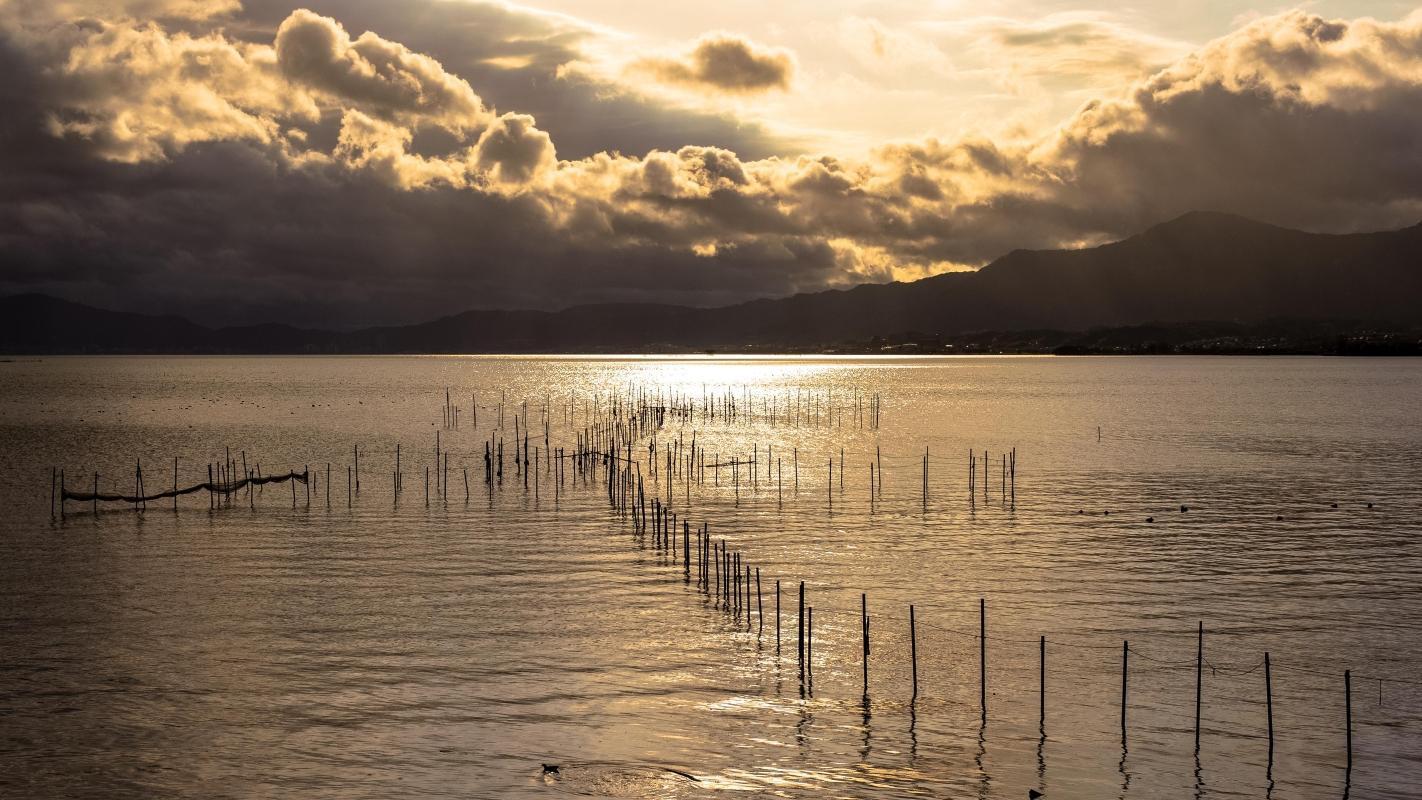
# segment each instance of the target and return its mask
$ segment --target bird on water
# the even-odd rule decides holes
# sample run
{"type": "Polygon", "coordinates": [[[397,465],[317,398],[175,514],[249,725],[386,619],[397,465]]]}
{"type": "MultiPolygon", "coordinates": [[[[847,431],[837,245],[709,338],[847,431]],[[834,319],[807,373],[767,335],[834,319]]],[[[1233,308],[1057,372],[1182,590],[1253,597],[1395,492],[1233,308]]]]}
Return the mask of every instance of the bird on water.
{"type": "Polygon", "coordinates": [[[542,766],[543,775],[560,775],[560,770],[559,765],[543,763],[542,766]]]}

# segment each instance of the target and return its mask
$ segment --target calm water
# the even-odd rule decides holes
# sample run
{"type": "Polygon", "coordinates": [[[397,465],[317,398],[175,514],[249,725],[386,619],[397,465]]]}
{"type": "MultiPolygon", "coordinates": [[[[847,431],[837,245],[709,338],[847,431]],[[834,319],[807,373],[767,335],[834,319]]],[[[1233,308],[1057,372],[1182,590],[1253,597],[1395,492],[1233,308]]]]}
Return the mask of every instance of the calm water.
{"type": "Polygon", "coordinates": [[[1349,797],[1422,797],[1422,361],[1299,359],[716,359],[411,358],[49,359],[0,365],[0,797],[411,797],[702,796],[1022,798],[1033,787],[1051,798],[1344,797],[1344,669],[1353,669],[1354,764],[1349,797]],[[676,509],[744,553],[762,573],[768,626],[760,634],[710,604],[673,562],[611,512],[599,486],[523,486],[510,470],[493,494],[482,483],[482,448],[506,395],[505,423],[550,401],[553,444],[570,448],[594,397],[636,386],[736,394],[757,416],[666,426],[657,446],[693,432],[709,457],[782,459],[782,496],[762,465],[753,488],[747,474],[674,489],[676,509]],[[50,520],[50,467],[63,467],[71,486],[131,491],[136,458],[152,487],[194,483],[230,448],[270,474],[308,465],[322,477],[310,502],[277,484],[214,512],[203,494],[146,510],[70,504],[64,521],[50,520]],[[466,416],[440,443],[453,450],[448,497],[424,503],[423,470],[432,463],[446,386],[466,416]],[[803,579],[814,607],[813,694],[802,699],[795,660],[793,593],[803,579]],[[978,598],[987,600],[989,722],[978,719],[978,598]],[[1272,786],[1266,773],[1263,652],[1271,653],[1276,743],[1272,786]],[[1196,624],[1206,624],[1202,748],[1194,754],[1196,624]],[[859,593],[873,615],[870,701],[861,698],[859,593]],[[989,497],[968,501],[966,452],[989,451],[989,497]],[[1128,751],[1119,738],[1121,640],[1131,640],[1128,751]],[[855,389],[883,397],[881,428],[860,428],[850,411],[855,389]],[[999,454],[1018,448],[1016,508],[1001,499],[999,454]],[[919,696],[911,703],[908,604],[916,604],[919,696]],[[1039,635],[1047,636],[1047,723],[1038,729],[1039,635]],[[782,649],[777,652],[771,599],[775,580],[785,582],[782,649]],[[361,445],[361,490],[348,509],[344,471],[361,445]],[[395,444],[401,444],[406,489],[397,505],[391,491],[395,444]],[[883,492],[870,507],[869,466],[881,448],[883,492]],[[540,762],[562,764],[562,780],[544,780],[540,762]],[[931,454],[927,503],[921,486],[924,447],[931,454]],[[332,463],[331,509],[326,509],[325,463],[332,463]]]}

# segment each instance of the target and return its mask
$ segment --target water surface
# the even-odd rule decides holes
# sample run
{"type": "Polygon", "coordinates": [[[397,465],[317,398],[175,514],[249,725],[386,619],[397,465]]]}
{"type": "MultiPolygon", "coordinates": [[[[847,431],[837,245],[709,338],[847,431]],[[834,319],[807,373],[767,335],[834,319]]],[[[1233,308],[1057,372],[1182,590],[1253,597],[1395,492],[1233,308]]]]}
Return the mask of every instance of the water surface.
{"type": "Polygon", "coordinates": [[[0,795],[20,797],[549,797],[553,796],[1022,797],[1033,787],[1050,797],[1422,797],[1422,683],[1422,596],[1422,417],[1422,362],[1405,360],[1124,358],[730,359],[392,357],[388,358],[63,358],[0,363],[0,795]],[[728,615],[686,582],[679,563],[613,513],[600,486],[528,486],[510,470],[492,493],[482,484],[482,452],[505,397],[505,438],[526,399],[537,428],[548,403],[552,445],[571,448],[594,403],[639,388],[740,398],[740,419],[670,423],[658,433],[658,448],[680,436],[720,459],[761,457],[756,477],[672,488],[675,508],[761,568],[767,628],[728,615]],[[280,484],[215,511],[204,494],[134,509],[68,504],[63,520],[50,520],[50,468],[64,468],[67,483],[130,492],[140,458],[148,487],[195,483],[230,449],[267,473],[310,469],[320,477],[312,498],[280,484]],[[795,657],[793,586],[804,580],[814,609],[813,691],[802,697],[795,657]],[[452,471],[447,497],[423,498],[437,430],[452,471]],[[1196,625],[1206,625],[1201,748],[1194,752],[1196,625]],[[988,722],[980,722],[978,599],[987,602],[988,722]],[[873,618],[869,700],[862,696],[859,615],[861,591],[873,618]],[[1270,782],[1261,660],[1271,653],[1276,747],[1270,782]],[[968,501],[967,451],[988,451],[988,494],[968,501]],[[1346,775],[1343,670],[1353,669],[1354,768],[1346,775]],[[1127,750],[1120,737],[1121,645],[1131,641],[1127,750]],[[1016,505],[1001,496],[1000,455],[1017,448],[1016,505]],[[854,393],[882,397],[881,427],[859,425],[854,393]],[[911,700],[908,604],[917,614],[919,696],[911,700]],[[1039,636],[1047,636],[1047,719],[1039,729],[1039,636]],[[465,414],[458,432],[440,426],[446,387],[465,414]],[[360,446],[361,490],[347,501],[345,471],[360,446]],[[771,592],[784,583],[781,648],[776,647],[771,592]],[[391,492],[397,442],[406,479],[399,503],[391,492]],[[870,503],[870,463],[883,465],[882,493],[870,503]],[[544,779],[541,762],[561,764],[562,780],[544,779]]]}

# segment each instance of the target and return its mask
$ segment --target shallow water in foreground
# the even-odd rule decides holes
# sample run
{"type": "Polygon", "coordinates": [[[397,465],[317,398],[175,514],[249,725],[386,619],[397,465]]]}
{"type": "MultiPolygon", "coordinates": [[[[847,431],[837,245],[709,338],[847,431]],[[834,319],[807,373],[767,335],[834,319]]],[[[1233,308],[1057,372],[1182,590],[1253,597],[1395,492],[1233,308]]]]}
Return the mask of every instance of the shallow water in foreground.
{"type": "Polygon", "coordinates": [[[1041,788],[1049,798],[1422,797],[1422,414],[1422,361],[1240,358],[674,359],[373,358],[51,359],[0,364],[0,795],[19,797],[405,797],[708,796],[1016,798],[1041,788]],[[553,445],[570,447],[592,397],[635,386],[736,394],[757,416],[664,427],[658,447],[680,434],[722,458],[781,459],[783,495],[765,471],[674,490],[674,506],[762,570],[766,629],[712,607],[672,560],[610,511],[600,486],[521,485],[510,462],[502,489],[482,485],[482,448],[506,391],[505,423],[551,399],[553,445]],[[171,485],[174,455],[184,484],[199,482],[228,445],[270,473],[310,467],[321,477],[309,504],[283,483],[214,511],[203,494],[134,510],[69,505],[63,521],[50,521],[49,468],[62,466],[69,481],[128,492],[140,457],[149,487],[171,485]],[[453,450],[449,497],[424,504],[423,469],[431,464],[446,386],[467,415],[440,443],[453,450]],[[813,695],[802,698],[795,657],[793,586],[803,579],[814,607],[813,695]],[[1206,624],[1202,746],[1194,753],[1195,646],[1197,623],[1206,624]],[[861,698],[859,592],[873,615],[870,700],[861,698]],[[979,721],[978,598],[987,601],[988,723],[979,721]],[[1271,653],[1276,748],[1270,785],[1261,657],[1271,653]],[[967,498],[967,449],[989,452],[988,497],[967,498]],[[1120,746],[1120,658],[1122,639],[1131,641],[1127,751],[1120,746]],[[852,411],[855,389],[883,397],[881,428],[860,428],[852,411]],[[1354,769],[1346,775],[1343,669],[1353,669],[1354,769]],[[999,454],[1018,448],[1015,509],[1001,498],[999,454]],[[919,696],[911,703],[908,604],[916,606],[919,696]],[[1039,635],[1047,636],[1046,728],[1039,730],[1039,635]],[[361,490],[347,509],[344,472],[361,445],[361,490]],[[784,582],[781,648],[775,645],[772,585],[784,582]],[[869,464],[882,451],[883,489],[870,508],[869,464]],[[407,480],[398,505],[390,489],[397,441],[407,480]],[[561,780],[542,778],[540,762],[561,764],[561,780]],[[923,501],[922,453],[930,451],[928,500],[923,501]],[[801,424],[784,417],[800,393],[801,424]]]}

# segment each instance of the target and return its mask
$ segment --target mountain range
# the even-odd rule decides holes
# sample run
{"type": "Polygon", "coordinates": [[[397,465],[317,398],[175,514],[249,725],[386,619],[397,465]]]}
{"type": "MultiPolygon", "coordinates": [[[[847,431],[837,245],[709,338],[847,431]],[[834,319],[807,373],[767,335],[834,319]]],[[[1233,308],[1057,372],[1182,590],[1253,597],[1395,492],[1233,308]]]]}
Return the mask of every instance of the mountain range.
{"type": "Polygon", "coordinates": [[[707,309],[644,303],[584,305],[554,312],[523,310],[473,310],[419,324],[336,331],[305,329],[279,324],[210,329],[177,316],[155,316],[104,310],[34,293],[0,298],[0,352],[15,354],[58,353],[484,353],[595,352],[878,350],[888,341],[906,343],[972,341],[974,332],[1050,331],[1051,348],[1085,352],[1059,333],[1112,329],[1173,329],[1210,320],[1236,332],[1283,320],[1334,324],[1339,331],[1412,331],[1422,324],[1422,224],[1394,231],[1345,234],[1309,233],[1220,213],[1193,212],[1117,242],[1078,250],[1015,250],[976,271],[948,273],[916,281],[872,284],[707,309]]]}

